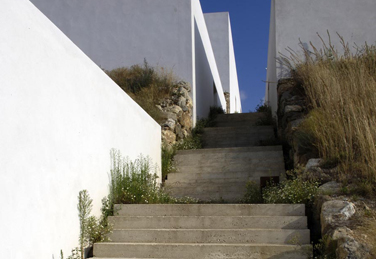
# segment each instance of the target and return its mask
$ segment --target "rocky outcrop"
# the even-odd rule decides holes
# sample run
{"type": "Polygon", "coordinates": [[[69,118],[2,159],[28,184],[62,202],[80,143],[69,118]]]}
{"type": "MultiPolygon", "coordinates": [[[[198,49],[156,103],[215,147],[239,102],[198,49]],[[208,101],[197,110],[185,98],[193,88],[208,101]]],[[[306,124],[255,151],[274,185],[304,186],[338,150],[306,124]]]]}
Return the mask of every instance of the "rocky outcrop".
{"type": "Polygon", "coordinates": [[[306,104],[306,100],[303,88],[299,87],[298,83],[291,79],[281,79],[278,83],[278,109],[277,113],[278,121],[278,134],[283,143],[286,155],[285,156],[288,167],[292,168],[300,164],[304,165],[308,160],[314,156],[311,152],[307,152],[307,147],[301,145],[296,132],[299,126],[303,121],[303,119],[307,112],[306,104]]]}
{"type": "Polygon", "coordinates": [[[192,126],[193,102],[190,96],[191,88],[187,82],[181,81],[173,89],[171,98],[167,98],[162,100],[157,107],[161,112],[166,119],[161,125],[162,129],[162,144],[166,147],[170,147],[177,142],[182,140],[191,134],[192,126]]]}

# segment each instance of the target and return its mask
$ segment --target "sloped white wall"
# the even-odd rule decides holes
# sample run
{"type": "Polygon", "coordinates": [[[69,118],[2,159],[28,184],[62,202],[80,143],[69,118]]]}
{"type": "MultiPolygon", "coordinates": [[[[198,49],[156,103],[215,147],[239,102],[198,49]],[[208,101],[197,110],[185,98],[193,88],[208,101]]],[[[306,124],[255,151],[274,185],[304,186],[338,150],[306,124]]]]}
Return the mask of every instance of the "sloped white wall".
{"type": "Polygon", "coordinates": [[[218,99],[219,106],[225,103],[222,86],[199,0],[113,0],[109,1],[99,0],[30,0],[62,30],[67,36],[102,68],[109,69],[137,64],[142,64],[145,58],[151,66],[161,66],[172,71],[178,76],[192,85],[192,97],[195,105],[193,118],[195,122],[197,117],[206,117],[213,99],[218,99]],[[200,38],[204,46],[205,56],[197,56],[195,51],[196,37],[200,38]],[[209,69],[204,74],[202,69],[196,69],[197,64],[204,67],[209,63],[209,69]],[[213,80],[217,88],[218,96],[213,96],[213,80]],[[195,22],[198,26],[198,34],[195,35],[195,22]]]}
{"type": "Polygon", "coordinates": [[[230,92],[230,113],[241,112],[241,101],[239,91],[238,79],[236,65],[230,20],[229,13],[227,12],[222,12],[218,13],[205,13],[204,15],[216,61],[224,93],[225,92],[230,92]]]}
{"type": "Polygon", "coordinates": [[[141,154],[148,156],[160,167],[160,126],[152,119],[113,82],[33,5],[28,0],[2,0],[0,6],[0,140],[0,215],[1,243],[0,258],[20,259],[29,258],[52,258],[53,253],[57,259],[61,248],[67,255],[71,248],[78,245],[79,224],[77,214],[77,195],[80,190],[87,189],[94,200],[94,213],[98,215],[102,197],[107,195],[108,175],[110,168],[110,148],[119,149],[124,156],[134,159],[141,154]]]}

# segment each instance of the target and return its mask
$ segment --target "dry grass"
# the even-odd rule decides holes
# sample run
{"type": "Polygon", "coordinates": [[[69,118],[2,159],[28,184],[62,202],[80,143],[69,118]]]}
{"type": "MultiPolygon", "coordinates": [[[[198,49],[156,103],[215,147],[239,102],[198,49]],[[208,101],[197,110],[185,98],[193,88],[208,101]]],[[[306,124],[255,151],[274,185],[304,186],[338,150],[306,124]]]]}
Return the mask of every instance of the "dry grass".
{"type": "Polygon", "coordinates": [[[166,71],[162,68],[153,68],[148,65],[146,61],[145,61],[143,66],[137,65],[132,66],[129,68],[124,67],[115,69],[110,71],[105,71],[111,78],[116,83],[133,99],[152,117],[159,123],[166,119],[163,114],[156,106],[162,100],[166,98],[170,98],[172,93],[173,88],[177,85],[178,81],[171,71],[166,71]]]}
{"type": "Polygon", "coordinates": [[[294,52],[290,51],[291,57],[285,57],[285,62],[291,67],[294,78],[302,83],[308,98],[311,111],[304,125],[305,130],[308,135],[314,135],[315,145],[323,158],[331,161],[338,160],[344,179],[362,178],[375,183],[376,175],[376,46],[365,45],[357,49],[356,53],[351,53],[348,44],[340,37],[343,47],[341,52],[336,50],[331,43],[329,35],[329,43],[325,44],[323,40],[323,47],[319,50],[313,46],[313,53],[303,49],[305,54],[304,60],[294,52]]]}

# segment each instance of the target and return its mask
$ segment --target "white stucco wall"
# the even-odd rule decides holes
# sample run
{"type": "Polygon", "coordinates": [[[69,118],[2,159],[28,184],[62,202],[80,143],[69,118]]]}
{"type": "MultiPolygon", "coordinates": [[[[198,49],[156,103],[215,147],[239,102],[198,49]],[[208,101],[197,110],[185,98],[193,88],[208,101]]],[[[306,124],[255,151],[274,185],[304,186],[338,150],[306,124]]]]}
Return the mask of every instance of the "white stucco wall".
{"type": "Polygon", "coordinates": [[[220,76],[213,49],[202,9],[199,0],[192,0],[192,12],[194,31],[194,59],[195,65],[194,70],[196,85],[195,83],[196,99],[196,116],[199,118],[204,118],[208,116],[210,106],[217,106],[226,109],[226,102],[224,97],[224,93],[220,76]],[[213,86],[216,88],[214,92],[213,86]]]}
{"type": "MultiPolygon", "coordinates": [[[[317,33],[319,33],[324,39],[328,39],[327,34],[328,29],[333,43],[338,49],[342,49],[336,34],[338,32],[351,46],[355,43],[361,46],[366,41],[370,44],[374,44],[376,40],[376,1],[371,0],[272,0],[271,31],[269,49],[268,72],[268,81],[274,81],[284,77],[288,76],[288,72],[284,66],[275,63],[275,59],[278,58],[279,53],[288,54],[286,48],[291,48],[299,52],[299,38],[305,47],[312,51],[311,42],[320,49],[322,45],[317,33]]],[[[272,105],[276,106],[276,88],[274,83],[270,89],[269,100],[272,105]]]]}
{"type": "Polygon", "coordinates": [[[227,12],[223,12],[219,13],[205,13],[204,15],[210,38],[219,72],[224,92],[230,92],[230,113],[241,112],[241,102],[239,93],[239,89],[236,65],[234,51],[229,13],[227,12]]]}
{"type": "Polygon", "coordinates": [[[234,50],[232,33],[230,19],[228,20],[229,34],[229,49],[230,57],[229,61],[230,65],[230,95],[231,100],[230,105],[230,112],[233,113],[237,112],[241,113],[242,111],[241,99],[239,89],[238,77],[237,73],[237,69],[234,50]]]}
{"type": "Polygon", "coordinates": [[[87,189],[94,201],[94,214],[98,215],[102,198],[108,194],[108,174],[110,170],[110,148],[119,149],[124,156],[134,159],[140,154],[149,155],[160,168],[160,126],[153,120],[113,82],[54,25],[27,0],[2,0],[0,11],[0,93],[0,205],[1,209],[0,220],[1,238],[0,258],[18,259],[31,258],[58,258],[60,249],[67,255],[73,247],[78,245],[79,224],[77,213],[77,195],[80,190],[87,189]]]}
{"type": "MultiPolygon", "coordinates": [[[[205,22],[199,0],[113,0],[109,1],[99,0],[30,0],[49,18],[79,47],[95,62],[101,67],[105,69],[142,64],[145,57],[150,66],[161,66],[174,72],[179,78],[188,82],[193,86],[192,95],[195,105],[193,118],[195,122],[197,117],[206,117],[209,109],[210,102],[214,97],[208,95],[207,83],[210,79],[215,81],[219,93],[223,92],[205,22]],[[196,57],[195,45],[197,40],[196,36],[201,38],[203,43],[206,57],[196,57]],[[208,63],[211,70],[204,73],[196,67],[197,62],[204,67],[208,63]],[[195,36],[195,21],[198,26],[198,34],[195,36]]],[[[223,96],[219,96],[219,104],[223,104],[225,100],[223,96]]]]}

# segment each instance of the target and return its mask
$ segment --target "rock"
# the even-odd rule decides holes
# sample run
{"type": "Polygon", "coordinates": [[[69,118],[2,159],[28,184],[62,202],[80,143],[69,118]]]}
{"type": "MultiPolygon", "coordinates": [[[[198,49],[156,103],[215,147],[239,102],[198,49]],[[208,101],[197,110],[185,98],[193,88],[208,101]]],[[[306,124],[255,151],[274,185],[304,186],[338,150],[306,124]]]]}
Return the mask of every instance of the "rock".
{"type": "Polygon", "coordinates": [[[183,111],[181,107],[177,105],[173,105],[171,106],[166,108],[165,111],[173,113],[178,115],[179,117],[183,112],[183,111]]]}
{"type": "Polygon", "coordinates": [[[164,127],[168,127],[171,131],[174,131],[175,130],[176,122],[176,121],[170,118],[163,124],[164,127]]]}
{"type": "Polygon", "coordinates": [[[177,140],[185,139],[183,138],[185,137],[180,124],[176,124],[175,131],[176,137],[177,135],[177,140]]]}
{"type": "Polygon", "coordinates": [[[187,99],[187,98],[191,97],[189,95],[189,93],[184,87],[180,87],[178,91],[178,94],[182,96],[187,99]]]}
{"type": "Polygon", "coordinates": [[[177,104],[181,107],[184,112],[187,111],[188,111],[187,103],[187,99],[185,97],[181,96],[180,96],[177,102],[177,104]]]}
{"type": "Polygon", "coordinates": [[[170,112],[166,112],[168,111],[162,113],[165,118],[167,119],[171,119],[175,121],[179,120],[178,119],[178,118],[177,114],[170,112]]]}
{"type": "Polygon", "coordinates": [[[346,259],[362,259],[367,253],[363,247],[352,237],[348,237],[346,238],[342,238],[338,240],[337,245],[337,251],[336,249],[337,258],[346,259]]]}
{"type": "Polygon", "coordinates": [[[158,110],[163,111],[161,106],[159,105],[155,105],[155,106],[158,110]]]}
{"type": "Polygon", "coordinates": [[[343,238],[347,238],[351,237],[351,239],[353,234],[352,230],[346,227],[339,227],[333,230],[330,236],[332,240],[336,240],[335,241],[343,238]]]}
{"type": "Polygon", "coordinates": [[[329,233],[328,232],[328,231],[335,228],[335,227],[340,225],[344,221],[348,220],[351,216],[355,214],[356,210],[355,209],[355,205],[352,203],[347,201],[335,200],[331,200],[333,201],[329,201],[325,202],[322,206],[321,213],[320,219],[321,217],[321,229],[323,234],[329,233]]]}
{"type": "Polygon", "coordinates": [[[162,130],[162,141],[167,144],[175,144],[176,140],[176,135],[170,130],[162,130]]]}
{"type": "Polygon", "coordinates": [[[179,122],[182,126],[184,128],[190,130],[192,129],[192,120],[191,116],[187,113],[183,113],[181,117],[180,119],[179,117],[179,122]]]}
{"type": "Polygon", "coordinates": [[[191,98],[189,97],[186,101],[186,105],[189,110],[192,110],[193,108],[193,102],[191,98]]]}
{"type": "Polygon", "coordinates": [[[299,112],[303,111],[303,107],[299,105],[287,105],[285,108],[284,113],[295,112],[299,112]]]}
{"type": "Polygon", "coordinates": [[[334,181],[330,181],[332,182],[328,182],[319,187],[319,193],[327,195],[338,194],[340,193],[342,185],[334,181]]]}
{"type": "Polygon", "coordinates": [[[177,86],[185,88],[189,93],[191,90],[191,88],[188,82],[182,81],[180,81],[177,85],[177,86]]]}
{"type": "Polygon", "coordinates": [[[317,159],[309,159],[305,167],[305,172],[306,172],[313,168],[319,167],[323,161],[324,160],[319,158],[317,159]]]}

